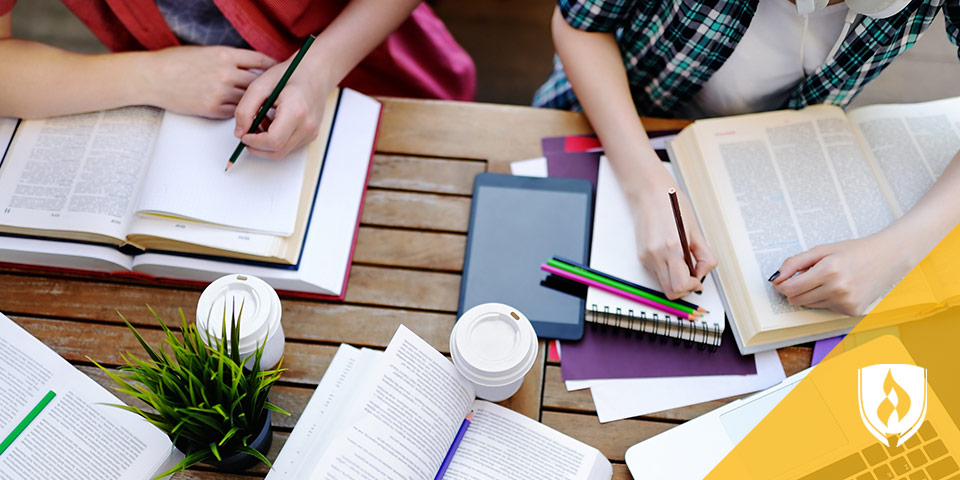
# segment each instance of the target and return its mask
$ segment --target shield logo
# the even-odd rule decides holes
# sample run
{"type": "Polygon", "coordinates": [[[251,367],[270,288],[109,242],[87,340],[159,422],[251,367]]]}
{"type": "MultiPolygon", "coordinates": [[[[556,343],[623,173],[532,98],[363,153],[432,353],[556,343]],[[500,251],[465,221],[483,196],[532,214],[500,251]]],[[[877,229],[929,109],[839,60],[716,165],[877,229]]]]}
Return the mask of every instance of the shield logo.
{"type": "Polygon", "coordinates": [[[891,447],[901,445],[917,431],[925,418],[927,406],[926,369],[908,364],[877,364],[859,369],[858,376],[859,409],[862,420],[868,430],[882,443],[891,447]]]}

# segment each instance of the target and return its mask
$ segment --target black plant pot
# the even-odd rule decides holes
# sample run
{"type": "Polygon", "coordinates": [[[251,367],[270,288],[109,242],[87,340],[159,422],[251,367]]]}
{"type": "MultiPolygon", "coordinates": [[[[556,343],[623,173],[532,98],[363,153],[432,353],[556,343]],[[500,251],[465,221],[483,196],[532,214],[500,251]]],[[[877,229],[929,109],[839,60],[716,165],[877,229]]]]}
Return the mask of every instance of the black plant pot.
{"type": "MultiPolygon", "coordinates": [[[[260,460],[256,457],[247,453],[239,452],[223,458],[222,461],[209,461],[210,465],[220,471],[231,473],[238,473],[246,470],[256,465],[260,460]]],[[[272,413],[270,410],[266,410],[265,420],[259,432],[250,445],[253,448],[266,456],[270,448],[272,441],[272,426],[271,421],[272,413]]]]}

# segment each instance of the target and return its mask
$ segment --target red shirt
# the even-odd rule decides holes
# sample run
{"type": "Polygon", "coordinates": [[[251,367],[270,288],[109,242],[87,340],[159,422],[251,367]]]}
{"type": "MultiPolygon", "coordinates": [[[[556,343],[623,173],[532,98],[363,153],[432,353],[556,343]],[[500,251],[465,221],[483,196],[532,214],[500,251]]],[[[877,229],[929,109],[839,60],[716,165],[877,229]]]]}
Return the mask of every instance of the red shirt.
{"type": "MultiPolygon", "coordinates": [[[[340,84],[368,94],[463,100],[473,100],[475,88],[475,68],[471,58],[456,42],[439,19],[426,4],[420,4],[408,19],[352,71],[340,84]]],[[[348,0],[213,0],[224,15],[251,47],[278,60],[284,60],[294,53],[310,33],[318,33],[333,21],[346,4],[348,0]]],[[[153,0],[61,0],[97,37],[101,42],[113,51],[152,50],[179,45],[179,41],[170,29],[153,0]]],[[[0,0],[0,15],[7,14],[13,7],[17,0],[0,0]]]]}

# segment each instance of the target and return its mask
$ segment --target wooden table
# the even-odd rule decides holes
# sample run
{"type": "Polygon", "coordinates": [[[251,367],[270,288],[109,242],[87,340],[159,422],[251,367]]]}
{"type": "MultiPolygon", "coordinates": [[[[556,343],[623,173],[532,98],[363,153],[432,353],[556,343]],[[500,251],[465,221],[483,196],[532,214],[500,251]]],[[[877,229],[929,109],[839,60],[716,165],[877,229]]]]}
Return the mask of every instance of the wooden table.
{"type": "MultiPolygon", "coordinates": [[[[509,172],[509,161],[541,156],[540,138],[592,132],[581,114],[521,107],[451,102],[384,99],[384,116],[366,200],[345,302],[336,303],[283,298],[283,323],[287,339],[284,364],[288,369],[270,399],[293,414],[289,417],[274,415],[274,440],[269,457],[275,459],[340,343],[384,349],[401,322],[442,352],[448,353],[448,336],[455,320],[474,175],[483,171],[509,172]]],[[[173,326],[177,324],[177,309],[182,307],[188,318],[193,318],[200,290],[159,286],[142,281],[41,274],[24,270],[0,269],[0,310],[101,384],[112,386],[86,357],[111,366],[120,364],[119,351],[141,351],[115,312],[120,309],[153,343],[160,340],[160,332],[144,306],[149,304],[173,326]]],[[[503,404],[600,449],[614,464],[614,478],[630,478],[623,460],[627,447],[724,404],[728,399],[600,425],[588,391],[566,392],[558,364],[547,362],[542,341],[540,360],[529,373],[520,392],[503,404]]],[[[809,365],[811,352],[808,346],[780,350],[788,375],[809,365]]],[[[187,479],[247,478],[217,473],[198,467],[174,478],[187,479]]],[[[686,122],[646,119],[648,129],[679,128],[686,122]]],[[[261,466],[247,473],[253,477],[263,477],[267,469],[261,466]]]]}

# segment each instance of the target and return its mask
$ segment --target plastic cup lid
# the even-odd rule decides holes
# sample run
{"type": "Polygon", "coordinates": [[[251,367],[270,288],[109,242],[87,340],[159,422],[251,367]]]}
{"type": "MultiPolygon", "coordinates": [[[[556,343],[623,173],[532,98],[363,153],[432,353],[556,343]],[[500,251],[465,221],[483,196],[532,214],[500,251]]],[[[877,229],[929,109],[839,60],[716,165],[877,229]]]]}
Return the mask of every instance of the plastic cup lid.
{"type": "Polygon", "coordinates": [[[470,380],[481,385],[496,386],[509,384],[524,376],[533,365],[538,349],[536,333],[528,320],[517,310],[504,304],[488,303],[471,308],[458,320],[451,334],[451,353],[462,374],[470,380]]]}
{"type": "Polygon", "coordinates": [[[273,288],[259,278],[248,275],[233,274],[219,278],[208,286],[201,295],[197,309],[197,327],[205,341],[205,330],[210,336],[211,340],[219,339],[225,322],[227,339],[231,338],[230,323],[234,311],[240,316],[240,330],[239,345],[242,350],[255,348],[258,343],[262,343],[267,335],[275,333],[280,327],[281,307],[279,297],[273,288]]]}

